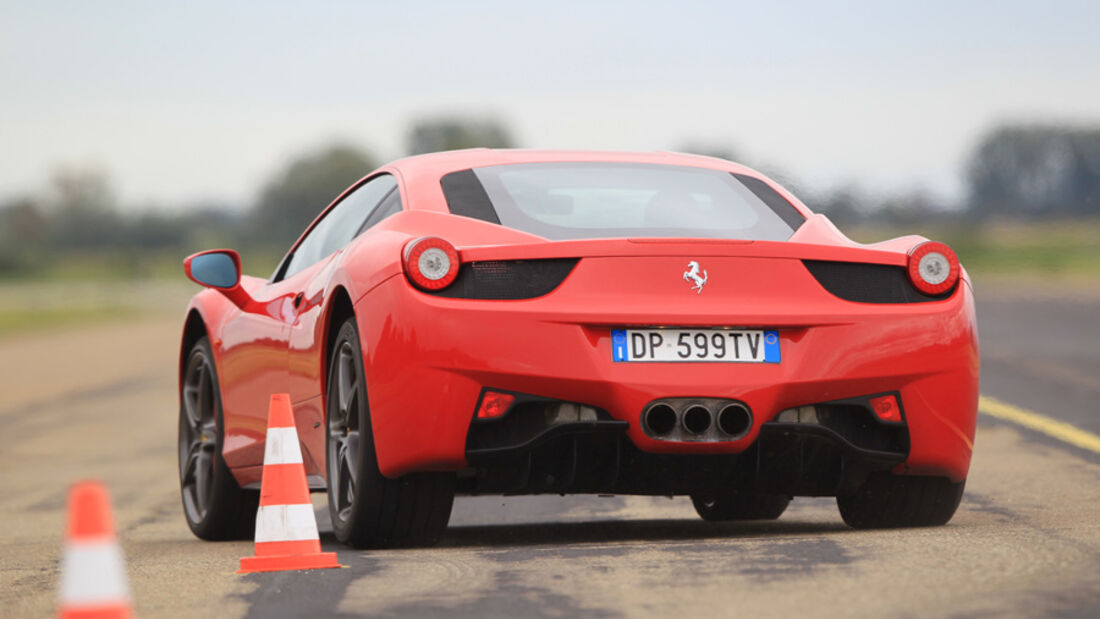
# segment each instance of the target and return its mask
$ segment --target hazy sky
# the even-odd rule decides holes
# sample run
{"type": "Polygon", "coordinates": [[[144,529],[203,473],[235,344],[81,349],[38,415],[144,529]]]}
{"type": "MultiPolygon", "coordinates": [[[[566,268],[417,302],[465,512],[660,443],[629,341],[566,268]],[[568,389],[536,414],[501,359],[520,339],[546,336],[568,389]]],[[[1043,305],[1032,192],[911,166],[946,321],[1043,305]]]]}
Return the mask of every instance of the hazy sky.
{"type": "Polygon", "coordinates": [[[424,116],[453,113],[497,115],[506,121],[524,147],[672,150],[687,143],[733,147],[747,163],[776,165],[814,189],[855,181],[877,191],[901,191],[923,184],[948,197],[960,195],[962,162],[981,133],[1003,120],[1052,120],[1100,125],[1100,2],[660,2],[187,2],[173,8],[159,2],[0,2],[0,198],[41,190],[57,166],[96,166],[108,172],[125,202],[170,205],[205,199],[249,203],[261,182],[293,155],[338,139],[370,149],[382,160],[401,156],[409,123],[424,116]]]}

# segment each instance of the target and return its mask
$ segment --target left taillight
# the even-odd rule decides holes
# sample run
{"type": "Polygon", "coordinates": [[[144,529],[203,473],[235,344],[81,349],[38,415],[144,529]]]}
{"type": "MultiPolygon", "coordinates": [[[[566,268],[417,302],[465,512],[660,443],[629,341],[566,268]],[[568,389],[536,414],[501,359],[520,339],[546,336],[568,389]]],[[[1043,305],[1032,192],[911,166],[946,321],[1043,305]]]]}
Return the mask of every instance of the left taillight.
{"type": "Polygon", "coordinates": [[[955,285],[959,278],[960,266],[957,256],[948,246],[942,243],[929,241],[916,246],[909,252],[908,275],[913,285],[922,292],[929,295],[939,295],[952,289],[955,285]]]}
{"type": "Polygon", "coordinates": [[[424,237],[408,241],[403,252],[403,266],[407,279],[418,288],[428,291],[436,291],[445,288],[455,281],[459,270],[459,256],[455,247],[445,240],[437,237],[424,237]]]}

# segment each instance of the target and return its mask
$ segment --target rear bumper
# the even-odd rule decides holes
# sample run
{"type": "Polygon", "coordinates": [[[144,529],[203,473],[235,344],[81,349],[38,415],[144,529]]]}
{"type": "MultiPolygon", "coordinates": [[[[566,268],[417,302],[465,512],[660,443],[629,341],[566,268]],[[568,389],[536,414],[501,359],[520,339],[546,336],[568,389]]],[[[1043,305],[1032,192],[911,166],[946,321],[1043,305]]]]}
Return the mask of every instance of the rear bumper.
{"type": "Polygon", "coordinates": [[[580,307],[567,286],[542,298],[522,301],[476,301],[435,297],[413,291],[399,275],[386,281],[356,302],[357,316],[365,347],[365,366],[380,468],[389,477],[422,470],[461,470],[467,468],[467,438],[478,399],[484,388],[512,391],[588,405],[606,412],[608,419],[626,422],[625,439],[641,452],[656,454],[715,455],[743,453],[758,442],[762,429],[783,409],[883,392],[899,392],[905,410],[910,448],[902,461],[890,465],[898,472],[946,476],[956,481],[966,477],[972,452],[978,392],[978,347],[972,291],[964,282],[951,297],[930,304],[880,305],[845,302],[821,291],[793,304],[772,297],[755,300],[742,311],[690,312],[677,307],[658,313],[640,310],[625,299],[589,293],[580,307]],[[779,330],[782,361],[777,364],[637,364],[612,362],[610,330],[621,326],[758,326],[779,330]],[[747,404],[753,412],[753,425],[742,439],[718,442],[657,441],[644,433],[638,419],[647,402],[668,397],[731,398],[747,404]]]}

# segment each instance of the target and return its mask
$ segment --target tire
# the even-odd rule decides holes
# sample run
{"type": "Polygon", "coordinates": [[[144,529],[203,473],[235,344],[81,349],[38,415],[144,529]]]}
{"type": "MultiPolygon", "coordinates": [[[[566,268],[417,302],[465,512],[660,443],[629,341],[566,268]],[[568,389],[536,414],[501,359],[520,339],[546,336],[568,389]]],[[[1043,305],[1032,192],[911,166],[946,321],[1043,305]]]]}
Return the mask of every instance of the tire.
{"type": "Polygon", "coordinates": [[[855,494],[844,496],[837,496],[837,502],[842,518],[849,526],[859,529],[912,527],[944,525],[952,518],[960,502],[966,481],[955,483],[944,477],[902,476],[879,472],[871,475],[855,494]]]}
{"type": "Polygon", "coordinates": [[[185,518],[195,536],[206,540],[252,539],[260,492],[240,488],[221,455],[224,438],[224,428],[219,383],[209,340],[204,336],[190,348],[185,364],[180,399],[178,446],[181,496],[185,518]]]}
{"type": "Polygon", "coordinates": [[[455,493],[455,475],[451,473],[413,473],[394,479],[386,478],[379,470],[373,436],[363,368],[363,355],[354,318],[350,318],[341,325],[332,347],[326,393],[326,466],[330,515],[335,536],[339,541],[356,548],[374,548],[429,545],[436,542],[448,524],[455,493]]]}
{"type": "Polygon", "coordinates": [[[695,494],[690,497],[697,513],[703,520],[713,522],[744,520],[774,520],[779,518],[790,503],[791,497],[784,495],[749,493],[737,493],[730,490],[721,493],[707,494],[695,494]]]}

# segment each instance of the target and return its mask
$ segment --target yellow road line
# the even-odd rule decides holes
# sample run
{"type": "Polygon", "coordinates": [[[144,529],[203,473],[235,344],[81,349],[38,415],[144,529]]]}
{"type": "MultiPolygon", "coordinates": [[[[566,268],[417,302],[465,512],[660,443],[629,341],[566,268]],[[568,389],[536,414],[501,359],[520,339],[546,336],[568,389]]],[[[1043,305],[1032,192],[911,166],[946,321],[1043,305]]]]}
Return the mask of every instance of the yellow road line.
{"type": "Polygon", "coordinates": [[[982,395],[979,399],[979,411],[1003,420],[1009,421],[1047,435],[1073,445],[1093,452],[1100,453],[1100,436],[1061,421],[1053,419],[1044,415],[1006,403],[991,397],[982,395]]]}

